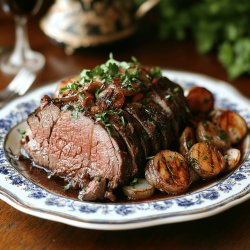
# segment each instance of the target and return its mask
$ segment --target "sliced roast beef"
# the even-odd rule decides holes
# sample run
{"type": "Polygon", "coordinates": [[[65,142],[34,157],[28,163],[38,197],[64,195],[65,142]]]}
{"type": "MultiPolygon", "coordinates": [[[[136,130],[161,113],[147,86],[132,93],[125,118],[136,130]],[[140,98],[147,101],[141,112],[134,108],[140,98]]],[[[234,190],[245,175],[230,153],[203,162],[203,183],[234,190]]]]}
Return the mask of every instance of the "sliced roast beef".
{"type": "Polygon", "coordinates": [[[150,157],[150,150],[151,144],[150,139],[147,133],[141,123],[134,117],[126,111],[124,109],[124,113],[125,111],[127,121],[134,125],[133,126],[137,134],[140,139],[141,145],[142,146],[145,158],[146,159],[149,155],[150,157]]]}
{"type": "Polygon", "coordinates": [[[186,100],[183,89],[177,84],[171,81],[167,78],[163,77],[159,79],[159,84],[154,87],[156,91],[167,104],[171,108],[176,111],[178,116],[174,119],[178,120],[176,121],[181,120],[180,125],[185,123],[187,119],[188,113],[188,106],[186,100]]]}
{"type": "Polygon", "coordinates": [[[49,147],[49,141],[51,134],[52,128],[53,130],[54,125],[60,116],[61,111],[58,107],[51,103],[45,102],[42,99],[41,103],[41,107],[37,109],[28,117],[27,122],[30,129],[27,134],[28,140],[24,145],[25,151],[31,155],[34,162],[40,166],[49,167],[49,153],[48,155],[49,147]],[[29,153],[32,152],[32,155],[29,153]]]}
{"type": "Polygon", "coordinates": [[[158,104],[154,102],[149,98],[146,101],[146,107],[145,111],[149,113],[156,122],[156,123],[160,129],[160,131],[162,135],[162,149],[166,149],[166,148],[170,147],[173,141],[174,136],[172,133],[171,120],[164,111],[158,104]]]}
{"type": "Polygon", "coordinates": [[[65,177],[74,187],[87,188],[93,178],[98,177],[108,180],[106,190],[113,189],[122,184],[136,174],[132,166],[131,158],[122,142],[122,138],[114,132],[110,133],[102,124],[97,123],[90,117],[83,113],[79,113],[77,119],[73,119],[71,111],[61,111],[55,105],[50,104],[31,115],[28,121],[30,130],[28,143],[24,147],[29,156],[37,163],[51,170],[53,175],[65,177]],[[57,112],[57,116],[53,117],[54,108],[57,112]],[[39,146],[33,147],[34,142],[39,146]]]}
{"type": "Polygon", "coordinates": [[[151,141],[150,154],[154,154],[159,151],[162,145],[161,138],[161,133],[156,123],[153,119],[145,110],[145,106],[140,103],[131,103],[126,106],[125,110],[135,118],[137,119],[139,123],[143,126],[144,129],[147,133],[151,141]]]}
{"type": "Polygon", "coordinates": [[[145,157],[144,153],[139,136],[138,136],[134,127],[132,123],[131,124],[131,119],[126,113],[126,111],[120,110],[118,115],[118,112],[114,112],[109,115],[109,121],[113,128],[115,128],[122,138],[127,146],[127,148],[132,160],[132,169],[131,167],[132,172],[132,176],[134,176],[138,174],[140,167],[144,165],[145,163],[145,157]]]}
{"type": "MultiPolygon", "coordinates": [[[[146,88],[140,88],[148,93],[142,93],[133,90],[133,86],[142,80],[135,81],[130,87],[129,80],[138,71],[134,70],[123,81],[119,89],[126,87],[131,89],[131,96],[112,98],[117,91],[115,83],[122,79],[117,78],[113,84],[106,83],[99,86],[106,86],[108,90],[101,89],[101,95],[96,88],[90,93],[85,93],[86,89],[78,83],[73,83],[67,90],[62,98],[51,98],[47,97],[43,99],[39,108],[29,116],[27,121],[29,128],[27,138],[23,145],[25,150],[33,161],[51,171],[51,175],[60,176],[74,188],[80,189],[79,198],[85,200],[94,200],[106,198],[114,200],[113,190],[131,181],[133,177],[140,176],[143,172],[147,157],[155,154],[161,150],[170,147],[172,143],[179,133],[180,129],[186,118],[186,105],[182,89],[177,85],[165,78],[160,79],[158,85],[152,86],[149,79],[146,88]],[[86,106],[86,100],[91,100],[86,106]],[[114,105],[118,100],[120,105],[114,105]],[[80,88],[83,92],[79,94],[80,88]],[[113,95],[103,95],[109,93],[113,95]],[[105,106],[101,104],[111,104],[105,106]]],[[[114,66],[110,71],[118,72],[114,66]]]]}

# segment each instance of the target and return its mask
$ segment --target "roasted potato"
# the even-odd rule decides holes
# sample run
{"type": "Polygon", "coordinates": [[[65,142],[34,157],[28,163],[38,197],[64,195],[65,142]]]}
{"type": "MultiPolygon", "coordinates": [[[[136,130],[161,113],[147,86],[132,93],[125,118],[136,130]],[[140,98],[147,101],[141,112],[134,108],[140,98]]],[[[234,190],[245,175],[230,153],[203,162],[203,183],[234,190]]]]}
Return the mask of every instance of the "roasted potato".
{"type": "Polygon", "coordinates": [[[193,129],[190,127],[186,127],[183,131],[179,139],[179,152],[185,157],[187,156],[190,149],[195,143],[196,141],[195,135],[193,129]]]}
{"type": "Polygon", "coordinates": [[[214,105],[214,99],[213,95],[210,91],[205,88],[201,87],[194,87],[190,89],[186,98],[188,105],[192,113],[196,114],[199,113],[208,113],[213,109],[214,105]]]}
{"type": "Polygon", "coordinates": [[[136,180],[133,182],[129,184],[131,185],[125,186],[122,188],[123,192],[128,198],[133,200],[144,199],[148,198],[154,194],[155,188],[151,185],[150,185],[146,179],[138,178],[133,179],[136,180]]]}
{"type": "Polygon", "coordinates": [[[231,143],[234,144],[239,143],[246,135],[248,131],[248,127],[246,122],[243,117],[242,118],[239,114],[232,111],[226,110],[227,111],[222,111],[218,113],[213,118],[213,122],[216,124],[226,132],[228,136],[231,143]]]}
{"type": "Polygon", "coordinates": [[[151,185],[160,190],[172,194],[178,194],[182,193],[187,190],[190,184],[190,178],[188,166],[184,157],[179,153],[168,150],[163,150],[156,154],[153,159],[149,160],[146,167],[145,176],[147,180],[151,185]]]}
{"type": "Polygon", "coordinates": [[[196,129],[196,136],[198,141],[201,142],[205,142],[215,146],[216,147],[221,150],[225,150],[229,148],[230,146],[230,142],[226,132],[216,125],[209,121],[201,121],[203,122],[199,122],[196,129]]]}
{"type": "Polygon", "coordinates": [[[227,170],[229,170],[229,171],[233,169],[237,166],[240,161],[241,157],[241,153],[239,149],[233,148],[231,148],[226,151],[226,155],[223,157],[226,159],[227,165],[227,170]]]}
{"type": "Polygon", "coordinates": [[[199,142],[192,146],[192,147],[189,152],[189,166],[193,168],[198,175],[204,179],[209,179],[216,176],[220,173],[225,169],[226,163],[223,156],[219,150],[215,147],[207,143],[203,142],[199,142]]]}

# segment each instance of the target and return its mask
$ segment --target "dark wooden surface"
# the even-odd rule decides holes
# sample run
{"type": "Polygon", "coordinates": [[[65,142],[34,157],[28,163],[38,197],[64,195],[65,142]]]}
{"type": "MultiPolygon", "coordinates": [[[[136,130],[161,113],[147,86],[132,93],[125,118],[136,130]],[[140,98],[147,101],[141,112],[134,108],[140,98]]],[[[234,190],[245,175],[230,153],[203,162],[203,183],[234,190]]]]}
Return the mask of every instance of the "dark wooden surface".
{"type": "MultiPolygon", "coordinates": [[[[217,249],[250,249],[250,201],[246,202],[220,214],[212,217],[195,221],[136,230],[126,231],[100,231],[80,229],[34,217],[20,212],[1,201],[0,202],[0,249],[110,249],[217,249]]],[[[39,74],[33,88],[37,87],[58,79],[78,72],[83,68],[89,68],[103,62],[107,58],[109,51],[113,51],[118,59],[126,60],[132,55],[136,56],[143,64],[158,65],[162,67],[196,72],[205,74],[227,81],[226,73],[213,54],[202,56],[197,53],[193,44],[189,43],[158,42],[146,36],[147,32],[142,32],[140,38],[136,37],[117,46],[93,50],[84,50],[72,56],[66,56],[63,50],[54,44],[42,34],[34,18],[29,26],[32,48],[41,52],[46,56],[46,66],[39,74]]],[[[14,30],[12,21],[0,15],[0,47],[7,48],[12,46],[14,37],[14,30]]],[[[230,83],[234,86],[243,94],[250,97],[250,77],[243,77],[230,83]]],[[[0,88],[4,88],[12,78],[0,72],[0,88]]]]}

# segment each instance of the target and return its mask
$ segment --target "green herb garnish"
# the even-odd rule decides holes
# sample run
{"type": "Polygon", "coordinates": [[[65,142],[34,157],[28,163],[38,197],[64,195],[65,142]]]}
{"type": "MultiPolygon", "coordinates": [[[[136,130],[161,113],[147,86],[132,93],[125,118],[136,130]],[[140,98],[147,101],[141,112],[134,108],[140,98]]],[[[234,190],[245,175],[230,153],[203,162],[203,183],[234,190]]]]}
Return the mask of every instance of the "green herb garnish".
{"type": "Polygon", "coordinates": [[[138,178],[134,178],[130,183],[130,186],[133,186],[139,183],[139,179],[138,178]]]}
{"type": "Polygon", "coordinates": [[[68,104],[65,104],[62,108],[63,111],[66,111],[74,109],[74,106],[72,104],[66,103],[68,104]]]}
{"type": "Polygon", "coordinates": [[[123,115],[121,115],[120,118],[123,126],[127,125],[126,124],[126,123],[125,119],[123,115]]]}
{"type": "Polygon", "coordinates": [[[154,158],[154,156],[149,156],[145,158],[148,160],[150,160],[154,158]]]}
{"type": "Polygon", "coordinates": [[[205,160],[207,160],[209,157],[206,155],[204,155],[203,158],[205,160]]]}
{"type": "Polygon", "coordinates": [[[69,90],[73,92],[76,92],[81,85],[76,81],[75,81],[71,83],[70,83],[66,86],[60,89],[59,93],[61,94],[67,90],[69,90]]]}
{"type": "Polygon", "coordinates": [[[213,136],[207,135],[204,136],[205,140],[209,141],[213,141],[214,140],[213,136]]]}
{"type": "Polygon", "coordinates": [[[228,140],[228,136],[226,132],[223,130],[222,130],[219,135],[218,137],[222,140],[228,140]]]}
{"type": "Polygon", "coordinates": [[[72,112],[72,116],[75,120],[76,119],[78,118],[78,114],[84,111],[84,108],[82,106],[78,106],[77,105],[73,106],[74,108],[74,110],[72,112]]]}
{"type": "Polygon", "coordinates": [[[100,94],[103,90],[104,89],[104,85],[101,86],[101,87],[96,90],[95,94],[95,98],[98,99],[100,94]]]}
{"type": "Polygon", "coordinates": [[[18,131],[21,139],[24,139],[25,136],[27,132],[28,131],[24,130],[22,131],[18,131]]]}
{"type": "Polygon", "coordinates": [[[208,127],[208,121],[202,121],[203,126],[206,128],[208,127]]]}
{"type": "Polygon", "coordinates": [[[168,101],[173,102],[174,98],[172,95],[168,95],[164,97],[168,100],[168,101]]]}
{"type": "Polygon", "coordinates": [[[160,68],[158,67],[153,67],[152,69],[151,67],[150,74],[153,78],[158,78],[158,79],[162,77],[162,73],[160,68]]]}
{"type": "Polygon", "coordinates": [[[132,56],[131,58],[131,62],[134,64],[140,64],[136,57],[132,56]]]}
{"type": "Polygon", "coordinates": [[[194,144],[192,138],[190,141],[189,139],[186,143],[187,148],[190,149],[193,145],[194,144]]]}
{"type": "Polygon", "coordinates": [[[69,190],[72,186],[72,184],[70,182],[64,186],[63,189],[65,191],[69,190]]]}
{"type": "Polygon", "coordinates": [[[197,159],[190,157],[189,159],[189,163],[193,168],[198,169],[199,169],[199,164],[197,159]]]}
{"type": "Polygon", "coordinates": [[[180,91],[180,87],[176,87],[173,89],[173,93],[178,93],[180,91]]]}
{"type": "Polygon", "coordinates": [[[112,126],[109,122],[107,115],[107,110],[106,112],[102,112],[95,115],[96,119],[96,121],[101,123],[107,128],[109,133],[110,133],[110,127],[112,126]]]}
{"type": "Polygon", "coordinates": [[[175,160],[175,155],[170,155],[170,159],[173,160],[175,160]]]}
{"type": "Polygon", "coordinates": [[[102,181],[101,180],[101,177],[100,176],[96,176],[94,179],[98,182],[102,181]]]}

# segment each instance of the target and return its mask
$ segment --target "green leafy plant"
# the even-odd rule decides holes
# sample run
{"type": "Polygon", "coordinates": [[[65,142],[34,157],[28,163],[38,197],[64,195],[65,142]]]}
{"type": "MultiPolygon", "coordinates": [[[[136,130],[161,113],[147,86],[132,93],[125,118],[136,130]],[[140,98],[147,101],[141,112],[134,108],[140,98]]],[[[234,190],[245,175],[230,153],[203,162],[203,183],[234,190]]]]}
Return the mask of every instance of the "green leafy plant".
{"type": "MultiPolygon", "coordinates": [[[[214,50],[218,55],[219,61],[223,64],[227,71],[230,78],[232,79],[244,74],[250,74],[250,1],[248,0],[235,1],[231,0],[184,0],[161,0],[157,8],[156,8],[158,19],[159,33],[160,39],[170,39],[183,40],[191,37],[195,40],[198,50],[202,53],[206,53],[214,50]]],[[[137,4],[143,0],[136,0],[137,4]]]]}

